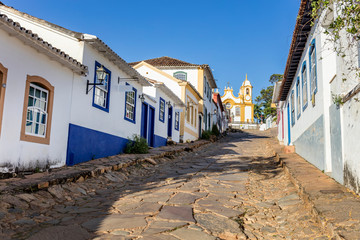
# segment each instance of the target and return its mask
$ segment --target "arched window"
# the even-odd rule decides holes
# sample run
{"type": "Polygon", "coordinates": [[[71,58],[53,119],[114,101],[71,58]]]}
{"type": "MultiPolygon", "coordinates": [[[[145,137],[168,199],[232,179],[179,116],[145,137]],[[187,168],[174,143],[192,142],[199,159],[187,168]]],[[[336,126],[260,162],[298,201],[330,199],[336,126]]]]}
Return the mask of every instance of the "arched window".
{"type": "Polygon", "coordinates": [[[20,140],[34,142],[44,144],[50,144],[50,136],[52,113],[53,103],[54,87],[46,80],[40,77],[36,76],[28,76],[26,82],[24,102],[23,113],[23,117],[21,131],[21,135],[20,140]]]}
{"type": "Polygon", "coordinates": [[[6,83],[7,75],[7,70],[1,63],[0,66],[0,134],[1,132],[2,119],[3,113],[4,104],[5,94],[5,87],[4,87],[6,83]]]}
{"type": "Polygon", "coordinates": [[[186,72],[178,71],[179,72],[175,72],[173,75],[174,77],[180,80],[182,80],[186,81],[187,79],[187,74],[186,72]]]}
{"type": "Polygon", "coordinates": [[[231,108],[231,103],[226,103],[226,108],[229,109],[231,108]]]}
{"type": "Polygon", "coordinates": [[[240,107],[236,107],[235,110],[235,116],[240,116],[240,111],[241,113],[240,109],[241,111],[240,107]]]}
{"type": "Polygon", "coordinates": [[[246,88],[246,95],[249,95],[249,88],[246,88]]]}

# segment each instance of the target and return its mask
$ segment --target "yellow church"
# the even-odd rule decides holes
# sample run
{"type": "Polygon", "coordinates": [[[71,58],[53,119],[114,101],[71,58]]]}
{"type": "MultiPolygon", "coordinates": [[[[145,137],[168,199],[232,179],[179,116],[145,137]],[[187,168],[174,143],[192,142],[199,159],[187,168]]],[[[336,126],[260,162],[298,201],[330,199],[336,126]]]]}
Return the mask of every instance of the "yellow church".
{"type": "Polygon", "coordinates": [[[252,101],[252,91],[253,87],[248,79],[247,75],[246,73],[246,78],[243,82],[237,97],[234,95],[232,87],[225,87],[224,94],[221,99],[225,107],[228,112],[230,117],[229,121],[232,125],[237,124],[243,124],[254,123],[254,105],[252,101]]]}

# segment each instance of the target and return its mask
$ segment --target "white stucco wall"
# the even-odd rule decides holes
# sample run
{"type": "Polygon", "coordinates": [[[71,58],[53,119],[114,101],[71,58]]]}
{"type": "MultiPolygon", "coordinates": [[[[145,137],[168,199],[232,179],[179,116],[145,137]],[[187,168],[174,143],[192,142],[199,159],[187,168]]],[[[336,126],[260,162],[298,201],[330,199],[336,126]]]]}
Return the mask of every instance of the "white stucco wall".
{"type": "Polygon", "coordinates": [[[169,110],[167,105],[165,105],[165,119],[164,123],[160,121],[159,120],[160,102],[160,98],[164,99],[165,103],[169,101],[172,103],[173,108],[172,129],[172,140],[176,142],[179,142],[180,131],[180,120],[179,123],[179,130],[175,130],[175,112],[180,110],[175,106],[174,108],[174,100],[167,95],[159,88],[157,88],[152,86],[150,87],[143,87],[143,92],[155,98],[155,102],[149,99],[145,101],[150,105],[155,108],[155,134],[162,137],[166,139],[168,134],[168,118],[167,120],[169,110]]]}
{"type": "Polygon", "coordinates": [[[181,92],[181,88],[178,83],[171,79],[169,79],[169,78],[146,66],[142,66],[136,69],[141,75],[148,78],[153,79],[157,81],[162,82],[170,89],[181,99],[182,99],[181,92]]]}
{"type": "Polygon", "coordinates": [[[72,100],[71,123],[84,127],[125,138],[130,137],[134,134],[140,134],[141,118],[141,103],[139,96],[142,92],[142,86],[135,81],[128,81],[129,84],[137,90],[135,116],[136,120],[135,124],[124,119],[125,113],[125,91],[121,90],[121,86],[124,86],[124,80],[118,85],[118,77],[123,78],[129,78],[129,76],[122,71],[115,65],[96,51],[91,46],[85,45],[84,56],[84,64],[88,66],[89,70],[88,76],[82,80],[74,82],[72,100]],[[86,79],[94,83],[95,65],[95,60],[111,71],[110,97],[109,108],[109,113],[92,106],[93,98],[93,89],[87,95],[85,94],[86,86],[86,79]]]}
{"type": "Polygon", "coordinates": [[[77,82],[84,81],[81,77],[75,74],[70,70],[30,47],[25,45],[17,39],[0,30],[0,61],[3,66],[8,68],[7,83],[5,93],[5,100],[1,133],[0,140],[0,171],[3,170],[4,165],[8,164],[14,167],[25,168],[30,168],[43,167],[48,164],[51,166],[60,166],[65,164],[66,157],[67,137],[70,118],[70,110],[72,95],[71,91],[73,79],[77,82]],[[54,99],[51,128],[50,145],[20,141],[20,132],[22,121],[23,108],[25,91],[25,83],[27,79],[27,75],[34,75],[39,76],[47,80],[54,88],[54,99]]]}
{"type": "Polygon", "coordinates": [[[172,76],[176,72],[185,72],[187,75],[187,81],[190,82],[198,91],[198,70],[196,69],[175,69],[161,68],[162,71],[172,76]]]}

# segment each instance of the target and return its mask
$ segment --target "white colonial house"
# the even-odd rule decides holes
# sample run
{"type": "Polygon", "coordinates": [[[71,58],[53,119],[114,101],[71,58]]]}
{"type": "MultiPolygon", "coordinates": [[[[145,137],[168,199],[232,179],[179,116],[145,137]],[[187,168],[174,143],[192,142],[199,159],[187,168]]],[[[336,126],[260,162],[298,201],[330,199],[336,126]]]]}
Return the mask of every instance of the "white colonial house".
{"type": "Polygon", "coordinates": [[[199,132],[198,128],[199,124],[198,118],[199,108],[199,101],[202,99],[200,94],[191,83],[187,82],[188,81],[178,79],[155,67],[150,64],[143,61],[144,62],[134,63],[132,64],[134,68],[142,75],[150,79],[154,79],[158,82],[164,83],[167,88],[171,89],[174,94],[185,104],[185,111],[181,111],[175,108],[175,112],[180,112],[180,141],[195,140],[199,138],[199,132]]]}
{"type": "Polygon", "coordinates": [[[0,171],[4,172],[28,169],[42,168],[48,166],[61,166],[65,164],[69,125],[71,120],[70,112],[72,101],[72,93],[71,89],[74,82],[82,82],[88,71],[87,67],[58,49],[52,46],[41,38],[0,12],[0,134],[0,171]]]}
{"type": "Polygon", "coordinates": [[[356,42],[346,42],[350,39],[345,32],[341,32],[341,37],[335,44],[345,44],[351,46],[345,50],[346,57],[338,56],[334,48],[334,42],[330,41],[326,32],[330,24],[341,12],[336,10],[338,6],[333,6],[322,13],[313,26],[311,24],[311,0],[302,0],[295,28],[283,80],[276,88],[275,97],[278,107],[278,113],[279,131],[278,138],[286,145],[294,146],[296,152],[308,161],[325,172],[339,182],[359,193],[360,189],[360,163],[358,159],[360,144],[357,140],[360,130],[358,122],[360,116],[358,103],[360,87],[358,75],[359,61],[358,46],[356,42]]]}
{"type": "MultiPolygon", "coordinates": [[[[197,125],[197,131],[201,137],[201,132],[205,130],[211,130],[212,118],[213,114],[212,103],[212,95],[213,89],[217,89],[217,86],[210,67],[206,64],[201,64],[203,65],[189,63],[184,61],[169,57],[162,57],[145,60],[143,61],[149,64],[164,72],[173,77],[182,81],[190,83],[194,87],[199,94],[200,92],[201,99],[199,100],[198,113],[195,121],[196,121],[202,124],[197,125]]],[[[135,62],[130,64],[135,65],[140,62],[135,62]]]]}
{"type": "Polygon", "coordinates": [[[142,116],[141,97],[145,86],[153,86],[148,81],[122,59],[96,36],[74,32],[0,4],[1,22],[1,54],[0,58],[2,83],[0,112],[2,112],[0,165],[3,170],[13,168],[25,169],[48,166],[53,167],[65,165],[71,165],[97,158],[118,154],[122,152],[129,138],[134,134],[141,134],[142,116]]]}
{"type": "Polygon", "coordinates": [[[141,117],[142,115],[141,136],[148,140],[148,146],[157,147],[166,145],[168,140],[179,142],[180,140],[180,116],[184,109],[185,105],[178,96],[171,91],[163,82],[159,82],[155,80],[147,78],[147,79],[153,86],[143,86],[144,97],[142,95],[142,110],[141,117]]]}

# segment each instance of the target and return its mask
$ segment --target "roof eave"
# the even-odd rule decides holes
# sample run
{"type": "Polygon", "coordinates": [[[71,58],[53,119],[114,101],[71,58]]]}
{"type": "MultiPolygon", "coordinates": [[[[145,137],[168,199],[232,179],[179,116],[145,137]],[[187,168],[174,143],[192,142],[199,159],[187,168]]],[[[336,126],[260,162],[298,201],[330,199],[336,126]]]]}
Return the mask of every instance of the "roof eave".
{"type": "Polygon", "coordinates": [[[152,86],[149,82],[132,67],[124,60],[119,56],[108,46],[101,40],[95,36],[86,34],[84,34],[84,38],[83,41],[84,41],[93,47],[97,50],[111,62],[118,66],[120,70],[124,71],[125,73],[135,79],[140,84],[143,86],[152,86]]]}
{"type": "Polygon", "coordinates": [[[287,61],[284,73],[284,77],[282,83],[280,87],[280,93],[278,97],[277,101],[284,101],[287,97],[293,81],[303,52],[307,41],[308,35],[311,30],[311,7],[310,0],[301,0],[298,16],[295,27],[290,47],[287,61]],[[293,67],[291,69],[291,64],[293,67]],[[296,64],[296,69],[294,66],[296,64]]]}
{"type": "Polygon", "coordinates": [[[158,87],[167,95],[172,99],[173,99],[175,104],[180,107],[185,107],[185,105],[181,99],[171,91],[172,90],[168,88],[165,84],[161,83],[157,83],[153,84],[157,87],[158,87]]]}
{"type": "Polygon", "coordinates": [[[38,35],[33,33],[29,30],[22,27],[17,23],[14,22],[5,15],[1,15],[0,18],[1,19],[0,24],[0,28],[7,32],[11,36],[13,36],[17,38],[25,44],[35,49],[41,53],[47,56],[51,59],[58,62],[64,66],[70,69],[74,72],[80,75],[86,75],[88,72],[88,67],[82,64],[59,49],[55,48],[50,44],[42,40],[38,35]]]}

